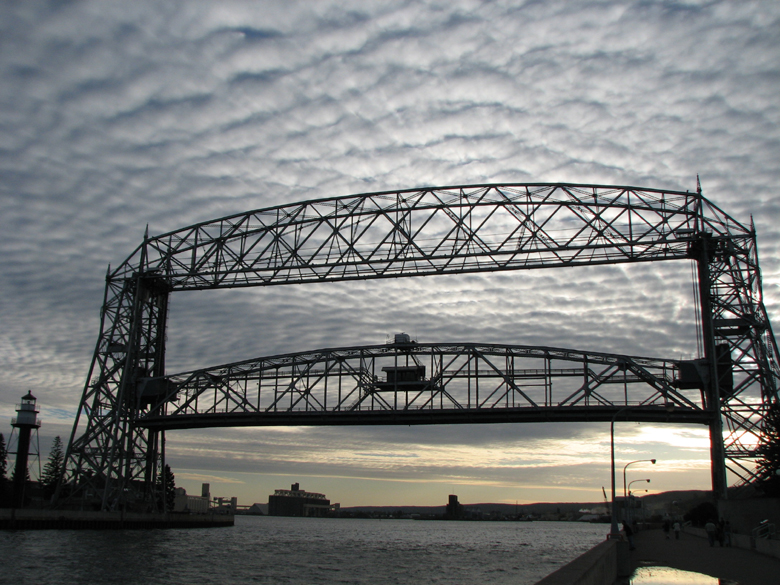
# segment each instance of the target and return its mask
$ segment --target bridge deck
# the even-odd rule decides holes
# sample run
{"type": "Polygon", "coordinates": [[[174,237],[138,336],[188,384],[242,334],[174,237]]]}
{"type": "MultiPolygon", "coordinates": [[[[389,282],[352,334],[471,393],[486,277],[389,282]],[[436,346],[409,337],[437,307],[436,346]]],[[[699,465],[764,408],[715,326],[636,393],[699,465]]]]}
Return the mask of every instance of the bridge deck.
{"type": "MultiPolygon", "coordinates": [[[[322,425],[335,426],[358,425],[410,425],[562,422],[609,422],[615,414],[626,408],[617,406],[554,407],[538,408],[404,409],[311,412],[303,411],[249,412],[240,411],[168,416],[150,416],[137,421],[138,426],[159,430],[169,430],[201,428],[252,426],[303,426],[322,425]]],[[[633,405],[621,416],[620,421],[667,423],[707,424],[712,417],[709,411],[690,409],[675,409],[670,412],[660,406],[646,405],[633,405]]]]}

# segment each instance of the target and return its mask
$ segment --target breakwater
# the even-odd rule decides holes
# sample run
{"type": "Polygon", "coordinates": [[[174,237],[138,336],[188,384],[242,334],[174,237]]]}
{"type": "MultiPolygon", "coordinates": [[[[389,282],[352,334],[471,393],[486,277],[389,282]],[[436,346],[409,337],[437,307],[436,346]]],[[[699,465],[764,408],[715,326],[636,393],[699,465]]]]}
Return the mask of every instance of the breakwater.
{"type": "Polygon", "coordinates": [[[226,527],[234,525],[234,516],[226,514],[198,514],[105,512],[58,510],[13,509],[0,509],[0,529],[129,529],[226,527]]]}

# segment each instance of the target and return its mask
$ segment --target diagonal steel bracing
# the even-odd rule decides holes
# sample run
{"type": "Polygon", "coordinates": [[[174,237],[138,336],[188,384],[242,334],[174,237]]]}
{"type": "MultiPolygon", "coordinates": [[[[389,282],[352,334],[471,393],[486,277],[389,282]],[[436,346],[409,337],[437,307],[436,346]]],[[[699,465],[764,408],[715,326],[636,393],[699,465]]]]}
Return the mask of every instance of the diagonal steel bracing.
{"type": "Polygon", "coordinates": [[[640,420],[710,424],[712,417],[700,390],[682,390],[674,387],[679,374],[677,362],[543,347],[478,344],[424,344],[400,342],[383,345],[320,350],[257,359],[167,376],[168,388],[155,407],[136,421],[141,428],[160,430],[222,426],[275,426],[293,424],[370,424],[377,414],[387,415],[388,424],[431,424],[443,422],[506,421],[531,422],[554,420],[610,420],[614,413],[632,404],[640,420]]]}
{"type": "MultiPolygon", "coordinates": [[[[683,417],[709,425],[712,439],[713,489],[725,494],[725,462],[742,482],[751,481],[766,408],[778,399],[778,349],[763,302],[754,228],[739,223],[697,193],[610,186],[565,184],[511,184],[444,187],[355,195],[265,208],[207,222],[148,238],[120,265],[108,272],[99,337],[66,456],[66,472],[58,494],[59,501],[110,508],[150,505],[163,458],[161,430],[179,425],[270,424],[346,424],[353,420],[386,425],[402,419],[419,421],[572,420],[609,420],[617,406],[634,405],[640,417],[656,416],[680,422],[683,417]],[[427,364],[426,383],[413,389],[388,391],[373,354],[327,361],[297,353],[277,358],[289,362],[291,380],[274,377],[273,403],[266,403],[248,373],[255,366],[245,363],[191,373],[192,381],[166,374],[164,361],[167,300],[176,291],[575,266],[693,259],[698,265],[703,357],[686,365],[667,361],[663,373],[655,372],[656,362],[624,358],[602,364],[595,354],[579,354],[581,383],[560,397],[561,380],[575,380],[574,376],[531,375],[535,367],[518,367],[516,355],[504,354],[502,364],[483,346],[451,352],[438,349],[439,362],[427,364]],[[624,384],[622,399],[614,392],[624,384]],[[675,404],[671,414],[662,409],[675,404]]],[[[430,357],[411,350],[405,356],[425,360],[430,357]]]]}

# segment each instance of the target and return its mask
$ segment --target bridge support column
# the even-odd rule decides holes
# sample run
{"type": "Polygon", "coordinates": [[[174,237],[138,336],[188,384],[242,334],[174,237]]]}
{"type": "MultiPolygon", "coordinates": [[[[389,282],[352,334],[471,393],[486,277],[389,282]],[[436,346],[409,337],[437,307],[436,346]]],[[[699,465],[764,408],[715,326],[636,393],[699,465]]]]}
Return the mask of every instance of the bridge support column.
{"type": "Polygon", "coordinates": [[[710,257],[708,236],[702,235],[700,242],[700,256],[697,260],[703,344],[709,379],[705,381],[705,391],[707,399],[706,407],[711,412],[712,417],[709,427],[710,441],[712,490],[717,500],[726,499],[727,495],[725,452],[723,441],[723,427],[721,411],[718,369],[718,359],[715,340],[711,296],[710,257]]]}

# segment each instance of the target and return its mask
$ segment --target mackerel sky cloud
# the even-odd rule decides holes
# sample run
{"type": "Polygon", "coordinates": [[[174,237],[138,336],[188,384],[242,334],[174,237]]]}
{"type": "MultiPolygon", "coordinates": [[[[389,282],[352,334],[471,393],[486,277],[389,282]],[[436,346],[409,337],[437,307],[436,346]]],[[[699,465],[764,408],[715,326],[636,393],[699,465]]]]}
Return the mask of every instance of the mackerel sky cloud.
{"type": "MultiPolygon", "coordinates": [[[[246,210],[331,196],[425,186],[513,182],[571,182],[694,190],[698,173],[706,196],[743,224],[756,223],[766,305],[773,321],[780,317],[780,103],[780,5],[773,1],[489,1],[147,2],[9,2],[0,6],[0,366],[0,432],[8,435],[18,397],[31,389],[42,406],[44,453],[55,433],[68,437],[97,337],[106,269],[129,256],[148,228],[151,235],[246,210]]],[[[254,290],[183,293],[171,305],[167,367],[170,372],[298,350],[384,342],[387,335],[404,330],[424,342],[469,341],[542,345],[673,358],[692,357],[697,352],[690,264],[659,264],[304,286],[254,290]]],[[[449,492],[466,500],[598,499],[608,478],[608,424],[415,428],[230,429],[168,433],[168,458],[191,492],[205,476],[246,502],[264,501],[269,493],[294,481],[346,504],[443,504],[449,492]]],[[[652,475],[655,489],[709,488],[706,433],[701,428],[678,428],[674,446],[651,426],[620,425],[622,458],[659,458],[652,475]]]]}

